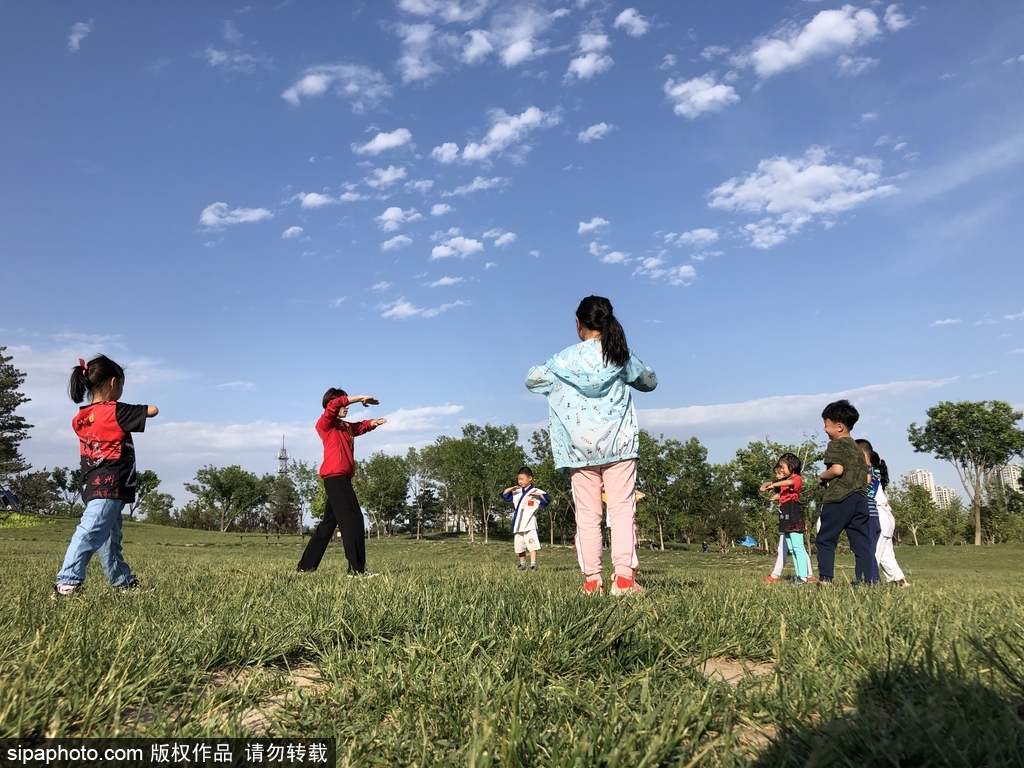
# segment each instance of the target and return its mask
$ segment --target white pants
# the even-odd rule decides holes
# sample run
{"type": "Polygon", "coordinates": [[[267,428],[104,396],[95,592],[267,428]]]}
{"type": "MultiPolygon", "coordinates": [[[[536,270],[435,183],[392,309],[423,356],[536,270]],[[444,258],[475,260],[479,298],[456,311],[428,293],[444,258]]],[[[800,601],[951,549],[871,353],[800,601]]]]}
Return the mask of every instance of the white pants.
{"type": "Polygon", "coordinates": [[[880,572],[884,574],[888,582],[899,582],[904,580],[905,576],[895,557],[892,538],[895,526],[895,520],[892,513],[879,506],[879,519],[881,531],[876,547],[875,556],[880,572]]]}
{"type": "MultiPolygon", "coordinates": [[[[777,561],[772,572],[773,576],[781,577],[785,562],[786,554],[785,536],[780,534],[779,540],[777,561]]],[[[804,552],[806,559],[808,574],[813,577],[813,570],[807,549],[805,547],[804,552]]]]}

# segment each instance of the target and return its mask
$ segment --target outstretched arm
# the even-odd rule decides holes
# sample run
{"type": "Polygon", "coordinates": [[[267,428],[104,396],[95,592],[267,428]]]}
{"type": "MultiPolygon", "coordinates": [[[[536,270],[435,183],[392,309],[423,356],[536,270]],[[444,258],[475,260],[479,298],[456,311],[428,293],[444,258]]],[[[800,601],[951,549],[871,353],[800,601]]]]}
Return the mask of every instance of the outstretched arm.
{"type": "Polygon", "coordinates": [[[631,350],[630,355],[627,365],[627,380],[630,386],[642,392],[648,392],[652,391],[657,387],[658,381],[656,374],[651,368],[643,364],[631,350]]]}
{"type": "Polygon", "coordinates": [[[147,405],[147,418],[151,418],[156,416],[159,414],[159,410],[157,406],[153,405],[147,405]]]}

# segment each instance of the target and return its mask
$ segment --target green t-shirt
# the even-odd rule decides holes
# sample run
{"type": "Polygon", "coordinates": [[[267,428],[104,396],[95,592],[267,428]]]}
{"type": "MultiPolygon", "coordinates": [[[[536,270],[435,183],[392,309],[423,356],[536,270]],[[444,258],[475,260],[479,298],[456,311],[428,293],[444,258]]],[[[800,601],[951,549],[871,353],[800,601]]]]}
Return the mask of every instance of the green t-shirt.
{"type": "Polygon", "coordinates": [[[855,493],[866,496],[867,476],[868,470],[862,450],[851,436],[829,441],[823,461],[826,467],[836,464],[841,465],[844,470],[842,475],[829,481],[823,496],[823,503],[838,503],[855,493]]]}

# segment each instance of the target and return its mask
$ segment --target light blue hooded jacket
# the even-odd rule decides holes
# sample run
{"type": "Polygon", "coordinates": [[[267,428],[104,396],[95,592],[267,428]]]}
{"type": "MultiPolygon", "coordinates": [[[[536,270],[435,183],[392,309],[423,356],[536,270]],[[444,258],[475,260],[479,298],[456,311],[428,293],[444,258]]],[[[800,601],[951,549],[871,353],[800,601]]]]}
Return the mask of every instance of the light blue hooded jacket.
{"type": "Polygon", "coordinates": [[[647,393],[657,387],[657,378],[653,370],[645,365],[630,350],[630,358],[624,366],[605,364],[600,339],[593,339],[568,347],[548,360],[544,365],[530,368],[525,384],[531,392],[545,395],[548,399],[550,414],[550,437],[556,468],[563,469],[600,465],[638,457],[639,449],[638,425],[630,387],[647,393]]]}

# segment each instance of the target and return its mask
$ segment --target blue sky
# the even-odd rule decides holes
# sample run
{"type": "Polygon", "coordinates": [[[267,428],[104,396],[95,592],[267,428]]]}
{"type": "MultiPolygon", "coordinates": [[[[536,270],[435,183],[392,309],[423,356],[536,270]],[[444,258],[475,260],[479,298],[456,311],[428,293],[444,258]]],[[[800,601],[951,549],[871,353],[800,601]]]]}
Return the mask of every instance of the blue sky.
{"type": "Polygon", "coordinates": [[[1024,8],[1017,2],[843,5],[823,2],[645,3],[402,0],[390,3],[117,4],[97,3],[5,4],[0,11],[0,90],[5,116],[0,132],[3,315],[0,338],[27,378],[25,416],[36,426],[24,452],[37,468],[78,462],[65,381],[76,359],[104,351],[129,369],[125,400],[160,405],[161,414],[137,443],[141,467],[155,469],[181,501],[181,483],[207,462],[270,472],[283,433],[293,456],[319,461],[314,427],[323,390],[332,385],[379,397],[389,425],[360,440],[358,454],[420,446],[469,422],[516,423],[526,435],[546,423],[546,403],[523,388],[526,370],[575,340],[572,314],[580,298],[592,293],[610,297],[636,353],[659,373],[660,387],[636,398],[642,426],[669,437],[699,436],[719,462],[751,439],[795,440],[820,431],[820,409],[841,392],[862,410],[856,434],[870,437],[895,474],[926,466],[942,484],[957,485],[953,471],[910,450],[905,427],[941,399],[1001,399],[1022,405],[1024,177],[1024,8]]]}

